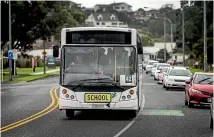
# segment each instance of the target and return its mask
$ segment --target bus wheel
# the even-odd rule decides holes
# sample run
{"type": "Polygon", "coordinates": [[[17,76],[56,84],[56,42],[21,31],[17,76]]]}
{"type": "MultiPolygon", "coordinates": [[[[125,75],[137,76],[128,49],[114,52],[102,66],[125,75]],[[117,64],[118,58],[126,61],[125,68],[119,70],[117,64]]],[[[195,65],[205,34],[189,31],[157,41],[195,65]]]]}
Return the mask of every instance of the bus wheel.
{"type": "Polygon", "coordinates": [[[74,116],[74,110],[66,109],[66,116],[69,118],[73,118],[74,116]]]}
{"type": "Polygon", "coordinates": [[[130,116],[131,118],[135,118],[137,115],[138,111],[136,110],[131,110],[130,112],[130,116]]]}

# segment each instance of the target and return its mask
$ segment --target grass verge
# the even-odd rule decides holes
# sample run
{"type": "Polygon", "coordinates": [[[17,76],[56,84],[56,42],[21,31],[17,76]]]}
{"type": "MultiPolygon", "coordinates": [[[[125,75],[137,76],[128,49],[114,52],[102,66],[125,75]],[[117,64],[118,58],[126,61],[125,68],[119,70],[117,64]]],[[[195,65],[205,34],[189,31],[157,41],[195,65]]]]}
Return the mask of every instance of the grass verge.
{"type": "MultiPolygon", "coordinates": [[[[18,75],[13,76],[13,80],[12,81],[6,80],[1,83],[6,84],[15,83],[24,82],[28,82],[37,80],[46,78],[54,76],[58,76],[59,75],[59,71],[54,72],[45,74],[33,75],[29,75],[32,74],[32,71],[27,71],[29,72],[23,72],[20,74],[19,72],[18,75]]],[[[5,74],[3,78],[5,79],[9,79],[9,74],[5,74]]],[[[50,70],[49,68],[47,71],[50,70]]],[[[37,70],[36,74],[38,72],[37,70]]],[[[52,68],[51,70],[53,70],[52,68]]]]}

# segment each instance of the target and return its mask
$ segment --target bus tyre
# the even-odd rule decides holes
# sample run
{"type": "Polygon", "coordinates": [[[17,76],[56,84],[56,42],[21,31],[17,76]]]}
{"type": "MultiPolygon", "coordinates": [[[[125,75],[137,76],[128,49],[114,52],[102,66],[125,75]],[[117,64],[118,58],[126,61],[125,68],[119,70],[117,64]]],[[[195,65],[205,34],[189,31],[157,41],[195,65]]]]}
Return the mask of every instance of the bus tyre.
{"type": "Polygon", "coordinates": [[[66,116],[69,118],[73,118],[74,116],[74,110],[67,109],[66,112],[66,116]]]}
{"type": "Polygon", "coordinates": [[[210,128],[213,129],[213,119],[211,115],[210,124],[210,128]]]}
{"type": "Polygon", "coordinates": [[[138,111],[136,110],[131,110],[130,112],[130,116],[131,118],[135,118],[137,115],[138,111]]]}

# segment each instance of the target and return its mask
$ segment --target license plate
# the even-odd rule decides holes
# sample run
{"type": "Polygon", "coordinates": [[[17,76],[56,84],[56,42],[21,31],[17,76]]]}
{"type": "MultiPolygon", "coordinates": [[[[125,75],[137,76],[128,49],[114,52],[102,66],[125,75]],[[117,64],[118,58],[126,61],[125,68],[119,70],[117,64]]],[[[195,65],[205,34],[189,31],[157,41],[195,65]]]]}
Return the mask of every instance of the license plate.
{"type": "Polygon", "coordinates": [[[111,102],[111,94],[109,93],[85,93],[85,97],[83,98],[85,98],[85,102],[88,103],[107,103],[111,102]]]}
{"type": "Polygon", "coordinates": [[[209,98],[208,97],[207,102],[211,103],[211,98],[209,98]]]}
{"type": "Polygon", "coordinates": [[[104,108],[104,105],[102,104],[92,104],[92,108],[104,108]]]}

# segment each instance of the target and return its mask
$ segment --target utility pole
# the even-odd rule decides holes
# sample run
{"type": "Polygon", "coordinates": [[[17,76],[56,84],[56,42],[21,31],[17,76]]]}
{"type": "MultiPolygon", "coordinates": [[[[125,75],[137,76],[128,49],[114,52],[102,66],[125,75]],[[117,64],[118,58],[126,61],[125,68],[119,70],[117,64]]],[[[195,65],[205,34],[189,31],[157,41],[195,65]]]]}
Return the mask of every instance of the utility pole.
{"type": "Polygon", "coordinates": [[[207,30],[206,26],[207,22],[206,24],[206,1],[204,0],[204,71],[207,72],[208,71],[207,66],[207,31],[206,28],[207,30]]]}
{"type": "MultiPolygon", "coordinates": [[[[164,60],[165,64],[167,62],[166,59],[166,20],[164,19],[164,60]]],[[[164,13],[164,17],[165,18],[165,14],[164,13]]]]}
{"type": "Polygon", "coordinates": [[[184,27],[184,6],[183,4],[182,11],[182,41],[183,55],[183,66],[185,66],[185,35],[184,30],[185,32],[184,27]]]}
{"type": "MultiPolygon", "coordinates": [[[[11,30],[11,24],[12,26],[11,21],[11,1],[9,1],[9,50],[13,49],[12,48],[12,43],[11,30]]],[[[9,59],[9,65],[10,75],[9,80],[12,81],[12,72],[13,74],[12,69],[12,59],[9,59]]]]}
{"type": "Polygon", "coordinates": [[[45,37],[43,40],[43,51],[44,49],[43,54],[43,64],[44,70],[44,74],[46,74],[46,68],[45,59],[46,55],[45,48],[45,37]]]}

